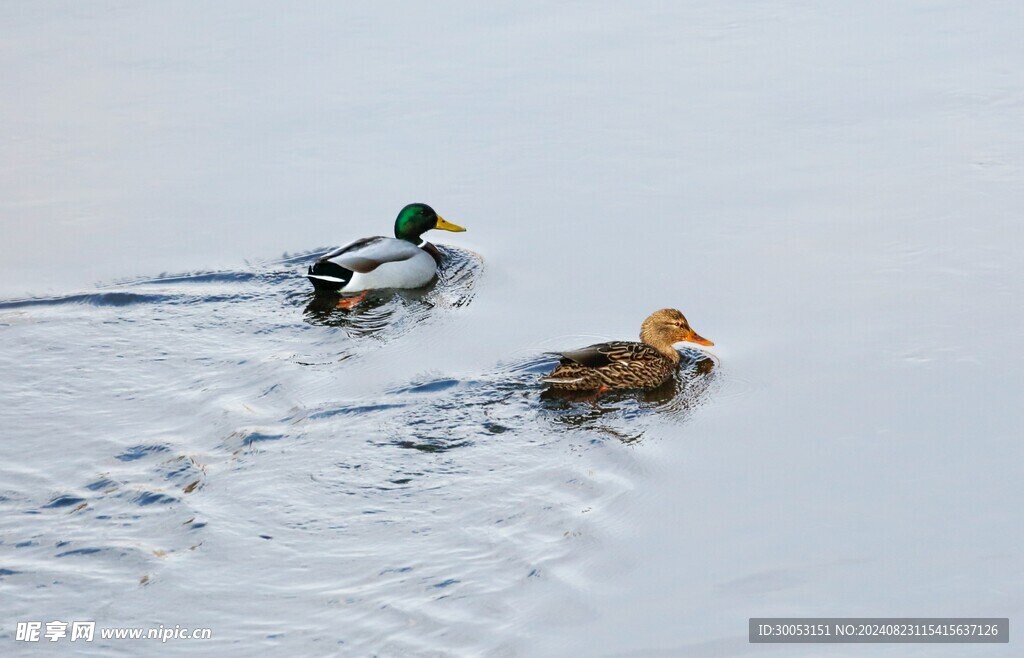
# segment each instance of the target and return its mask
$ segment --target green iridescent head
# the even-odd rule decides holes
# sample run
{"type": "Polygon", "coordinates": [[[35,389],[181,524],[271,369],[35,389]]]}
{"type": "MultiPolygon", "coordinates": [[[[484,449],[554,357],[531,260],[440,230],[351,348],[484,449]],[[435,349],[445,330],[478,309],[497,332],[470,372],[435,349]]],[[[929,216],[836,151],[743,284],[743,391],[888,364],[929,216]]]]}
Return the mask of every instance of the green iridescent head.
{"type": "Polygon", "coordinates": [[[445,220],[441,217],[428,205],[421,203],[413,203],[404,207],[397,216],[394,229],[396,238],[406,240],[418,245],[422,240],[421,235],[431,229],[438,229],[456,232],[461,232],[467,230],[445,220]]]}

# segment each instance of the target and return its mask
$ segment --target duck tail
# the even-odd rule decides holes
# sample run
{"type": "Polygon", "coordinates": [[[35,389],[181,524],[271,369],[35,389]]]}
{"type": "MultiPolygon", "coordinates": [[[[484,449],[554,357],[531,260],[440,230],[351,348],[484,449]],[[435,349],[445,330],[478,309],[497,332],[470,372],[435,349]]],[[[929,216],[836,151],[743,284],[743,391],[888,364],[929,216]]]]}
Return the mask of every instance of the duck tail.
{"type": "Polygon", "coordinates": [[[308,267],[307,277],[317,291],[326,291],[339,292],[352,279],[353,271],[328,260],[318,260],[308,267]]]}

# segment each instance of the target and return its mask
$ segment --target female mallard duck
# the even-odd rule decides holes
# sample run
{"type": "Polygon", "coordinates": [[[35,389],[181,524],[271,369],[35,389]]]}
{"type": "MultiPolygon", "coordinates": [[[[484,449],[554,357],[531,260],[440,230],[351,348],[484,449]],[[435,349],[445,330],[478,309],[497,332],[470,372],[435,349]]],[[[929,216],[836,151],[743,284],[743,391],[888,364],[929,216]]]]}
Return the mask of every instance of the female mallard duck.
{"type": "Polygon", "coordinates": [[[563,357],[551,374],[542,380],[554,389],[566,391],[595,391],[599,393],[609,390],[650,389],[658,387],[671,377],[680,362],[680,353],[673,347],[674,343],[685,341],[711,347],[713,343],[694,332],[681,312],[674,309],[664,309],[655,312],[643,322],[640,334],[641,342],[617,341],[593,345],[577,350],[554,353],[563,357]]]}
{"type": "Polygon", "coordinates": [[[465,229],[441,218],[430,206],[419,202],[404,207],[397,216],[394,230],[395,238],[377,236],[359,239],[319,257],[309,268],[307,276],[317,291],[330,291],[342,293],[361,292],[359,296],[340,301],[338,306],[350,308],[360,301],[368,290],[386,288],[417,288],[427,285],[435,276],[441,257],[436,247],[421,239],[421,235],[432,228],[462,233],[465,229]]]}

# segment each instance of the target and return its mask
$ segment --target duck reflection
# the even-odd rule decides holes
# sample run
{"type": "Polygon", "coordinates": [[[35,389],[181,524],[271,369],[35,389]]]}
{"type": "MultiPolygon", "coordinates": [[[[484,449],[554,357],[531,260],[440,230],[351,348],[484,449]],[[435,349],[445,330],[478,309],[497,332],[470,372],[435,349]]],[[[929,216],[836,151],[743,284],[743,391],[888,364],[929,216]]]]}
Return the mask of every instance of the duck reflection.
{"type": "Polygon", "coordinates": [[[377,315],[376,311],[394,301],[392,297],[386,294],[380,294],[375,291],[362,299],[357,307],[351,308],[341,308],[338,304],[342,298],[337,293],[323,292],[311,293],[304,310],[304,318],[310,324],[345,328],[358,327],[360,317],[377,315]]]}

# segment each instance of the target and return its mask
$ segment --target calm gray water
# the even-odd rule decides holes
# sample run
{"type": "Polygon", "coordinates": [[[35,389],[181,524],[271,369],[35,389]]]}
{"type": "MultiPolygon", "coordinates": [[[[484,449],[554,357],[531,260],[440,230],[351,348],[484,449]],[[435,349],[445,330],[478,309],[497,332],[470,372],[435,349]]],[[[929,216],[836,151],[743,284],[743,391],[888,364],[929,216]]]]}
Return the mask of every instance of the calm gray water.
{"type": "Polygon", "coordinates": [[[1023,6],[1018,3],[916,2],[817,6],[794,2],[519,3],[501,8],[459,3],[307,4],[300,10],[263,3],[6,2],[0,8],[0,227],[0,642],[4,656],[43,649],[14,641],[16,621],[95,620],[99,626],[209,626],[211,641],[57,643],[46,649],[105,655],[269,652],[313,655],[1008,656],[1013,645],[748,645],[748,616],[1009,616],[1013,625],[1024,608],[1022,390],[1024,147],[1023,6]],[[351,315],[317,306],[301,273],[312,254],[358,236],[387,233],[400,206],[423,200],[469,232],[432,236],[448,246],[441,280],[425,291],[375,296],[351,315]],[[546,351],[636,335],[643,317],[661,307],[679,307],[714,346],[711,359],[689,350],[674,389],[663,395],[610,397],[593,405],[541,400],[537,378],[553,364],[546,351]]]}

